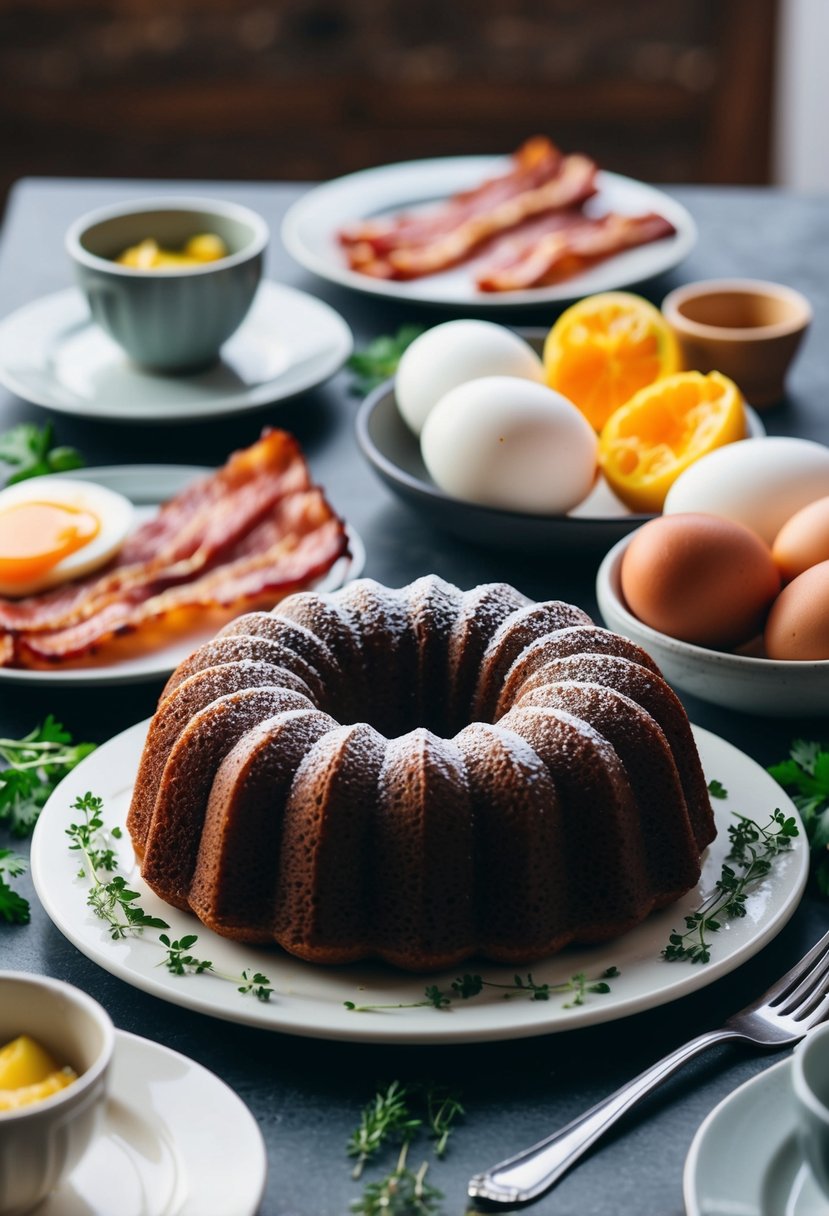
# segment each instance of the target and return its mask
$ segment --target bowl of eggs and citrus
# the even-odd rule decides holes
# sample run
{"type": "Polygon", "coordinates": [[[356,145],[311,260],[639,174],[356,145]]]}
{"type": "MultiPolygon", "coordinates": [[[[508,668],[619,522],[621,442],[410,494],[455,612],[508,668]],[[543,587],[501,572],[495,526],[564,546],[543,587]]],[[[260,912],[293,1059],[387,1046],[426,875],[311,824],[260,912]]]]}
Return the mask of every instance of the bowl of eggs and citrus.
{"type": "Polygon", "coordinates": [[[750,713],[793,716],[829,712],[829,448],[813,441],[790,437],[766,437],[719,449],[706,455],[678,478],[667,495],[663,515],[644,524],[609,550],[597,574],[597,598],[606,625],[648,649],[672,684],[700,698],[750,713]]]}
{"type": "Polygon", "coordinates": [[[359,446],[376,472],[395,493],[438,526],[478,543],[526,549],[606,546],[660,510],[670,484],[680,471],[713,447],[763,433],[762,425],[732,382],[716,373],[679,372],[677,344],[657,308],[629,292],[588,297],[565,312],[550,331],[520,333],[488,321],[458,320],[438,325],[416,338],[402,355],[394,381],[380,386],[363,403],[356,422],[359,446]]]}
{"type": "Polygon", "coordinates": [[[106,564],[118,553],[134,523],[134,506],[123,495],[91,482],[56,475],[37,477],[0,490],[0,596],[16,599],[43,592],[93,571],[106,564]]]}

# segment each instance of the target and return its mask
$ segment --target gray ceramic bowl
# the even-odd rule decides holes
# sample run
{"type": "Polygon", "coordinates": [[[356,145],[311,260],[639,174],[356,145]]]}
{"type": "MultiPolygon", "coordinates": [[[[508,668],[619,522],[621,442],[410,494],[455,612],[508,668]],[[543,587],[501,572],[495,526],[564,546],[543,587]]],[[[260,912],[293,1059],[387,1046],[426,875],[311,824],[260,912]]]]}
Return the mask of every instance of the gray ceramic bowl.
{"type": "Polygon", "coordinates": [[[596,593],[602,617],[609,628],[631,639],[648,652],[659,666],[668,682],[687,693],[726,707],[761,716],[786,717],[817,715],[829,712],[829,661],[783,661],[713,650],[672,638],[646,625],[631,613],[622,595],[620,574],[624,552],[631,539],[630,535],[617,543],[604,558],[597,574],[596,593]]]}
{"type": "Polygon", "coordinates": [[[114,1028],[104,1009],[83,991],[60,981],[22,972],[0,971],[0,1047],[25,1032],[52,1054],[60,1066],[70,1065],[79,1076],[72,1084],[41,1101],[10,1111],[0,1112],[0,1216],[18,1216],[31,1210],[76,1164],[92,1140],[106,1093],[107,1078],[115,1042],[114,1028]]]}
{"type": "MultiPolygon", "coordinates": [[[[442,491],[431,479],[422,459],[419,441],[401,417],[395,397],[395,383],[392,378],[369,394],[358,411],[355,425],[358,444],[365,458],[388,488],[435,527],[482,546],[541,554],[565,551],[583,554],[601,552],[648,520],[652,516],[631,513],[612,493],[603,479],[598,481],[592,493],[568,515],[545,515],[514,511],[467,502],[442,491]]],[[[522,328],[516,331],[540,354],[548,330],[522,328]]],[[[765,428],[755,412],[748,410],[748,424],[750,436],[765,435],[765,428]]]]}
{"type": "Polygon", "coordinates": [[[217,360],[221,345],[235,332],[249,310],[262,274],[263,256],[269,237],[267,225],[255,212],[234,203],[196,198],[163,197],[107,207],[82,216],[67,231],[66,244],[79,284],[85,293],[94,319],[139,365],[158,372],[177,373],[198,370],[217,360]],[[206,231],[220,236],[230,251],[228,256],[199,266],[160,270],[144,270],[120,265],[114,259],[126,249],[152,236],[164,248],[181,248],[190,237],[206,231]]]}

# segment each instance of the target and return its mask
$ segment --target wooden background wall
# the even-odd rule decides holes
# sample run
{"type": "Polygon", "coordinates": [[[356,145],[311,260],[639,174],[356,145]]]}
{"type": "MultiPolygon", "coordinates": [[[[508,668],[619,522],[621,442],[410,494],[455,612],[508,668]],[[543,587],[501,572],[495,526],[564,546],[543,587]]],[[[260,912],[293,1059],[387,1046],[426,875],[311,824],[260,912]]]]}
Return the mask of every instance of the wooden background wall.
{"type": "Polygon", "coordinates": [[[776,0],[405,0],[0,0],[0,200],[13,179],[28,174],[198,178],[321,179],[377,163],[420,156],[510,150],[529,134],[546,132],[566,149],[588,151],[607,167],[653,181],[763,182],[769,178],[769,107],[776,0]]]}

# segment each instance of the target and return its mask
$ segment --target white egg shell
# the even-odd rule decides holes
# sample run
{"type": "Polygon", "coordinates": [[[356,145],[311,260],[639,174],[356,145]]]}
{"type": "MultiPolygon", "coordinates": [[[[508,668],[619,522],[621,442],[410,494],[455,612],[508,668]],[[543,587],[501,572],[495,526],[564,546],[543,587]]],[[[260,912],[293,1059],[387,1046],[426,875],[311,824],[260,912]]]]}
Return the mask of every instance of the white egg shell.
{"type": "Polygon", "coordinates": [[[100,530],[83,547],[68,555],[43,575],[28,582],[0,583],[0,595],[17,596],[35,594],[48,588],[80,577],[102,566],[117,553],[134,525],[135,507],[125,496],[92,482],[59,476],[41,476],[21,482],[0,491],[0,512],[27,502],[46,502],[88,511],[97,517],[100,530]]]}
{"type": "Polygon", "coordinates": [[[548,514],[563,514],[585,498],[593,486],[597,469],[597,436],[581,412],[566,398],[546,386],[511,377],[495,376],[475,380],[454,388],[437,403],[427,419],[421,437],[421,449],[425,465],[438,486],[455,497],[480,504],[517,511],[548,514]]]}
{"type": "Polygon", "coordinates": [[[665,514],[700,512],[717,515],[740,522],[752,529],[771,545],[782,525],[799,509],[818,498],[829,495],[829,448],[814,441],[792,437],[760,437],[726,445],[703,456],[680,475],[668,491],[663,510],[665,514]]]}
{"type": "Polygon", "coordinates": [[[491,375],[506,375],[543,383],[544,373],[541,360],[523,339],[507,328],[491,322],[475,320],[454,320],[434,327],[418,337],[404,352],[396,372],[395,393],[400,413],[412,431],[419,435],[430,411],[447,392],[462,383],[491,375]]]}

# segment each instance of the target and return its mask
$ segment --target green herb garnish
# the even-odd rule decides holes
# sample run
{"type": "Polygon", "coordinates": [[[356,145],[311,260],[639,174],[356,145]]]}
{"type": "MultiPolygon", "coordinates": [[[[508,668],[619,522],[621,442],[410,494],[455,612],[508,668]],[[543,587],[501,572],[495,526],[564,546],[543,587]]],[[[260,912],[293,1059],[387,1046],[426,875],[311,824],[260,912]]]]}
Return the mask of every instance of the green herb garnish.
{"type": "MultiPolygon", "coordinates": [[[[112,940],[141,935],[145,929],[170,929],[167,922],[146,912],[138,903],[140,893],[132,890],[123,875],[117,873],[118,865],[113,839],[120,839],[122,834],[119,828],[106,829],[102,813],[103,799],[88,792],[75,800],[71,808],[82,816],[66,830],[70,850],[80,852],[82,862],[78,876],[90,882],[87,904],[106,923],[112,940]]],[[[196,935],[187,935],[173,942],[166,933],[160,933],[157,940],[164,953],[159,965],[164,965],[174,975],[209,973],[219,978],[235,984],[240,994],[253,996],[262,1001],[268,1001],[273,991],[268,977],[257,971],[244,970],[238,977],[218,970],[211,961],[199,959],[189,952],[199,939],[196,935]]]]}
{"type": "Polygon", "coordinates": [[[0,823],[5,823],[13,836],[22,837],[30,834],[44,804],[57,785],[69,771],[96,747],[91,743],[73,744],[71,734],[49,714],[43,723],[21,739],[0,738],[0,758],[8,766],[0,770],[0,823]]]}
{"type": "Polygon", "coordinates": [[[728,791],[718,779],[712,779],[708,784],[707,788],[710,796],[717,799],[726,799],[728,796],[728,791]]]}
{"type": "Polygon", "coordinates": [[[0,849],[0,919],[9,924],[28,924],[30,919],[30,906],[28,900],[22,896],[13,888],[8,880],[22,875],[27,870],[27,864],[24,858],[8,849],[0,849]]]}
{"type": "Polygon", "coordinates": [[[350,1211],[365,1216],[437,1216],[443,1193],[426,1182],[425,1177],[430,1164],[425,1160],[416,1172],[407,1167],[408,1142],[404,1142],[394,1169],[382,1179],[367,1184],[360,1198],[351,1202],[350,1211]]]}
{"type": "Polygon", "coordinates": [[[395,335],[385,335],[377,337],[362,350],[354,353],[348,360],[347,365],[354,375],[351,391],[356,395],[364,396],[394,375],[401,357],[406,349],[424,330],[421,326],[409,324],[401,326],[395,335]]]}
{"type": "Polygon", "coordinates": [[[343,1002],[347,1009],[356,1012],[370,1012],[425,1007],[430,1007],[440,1010],[449,1010],[454,1001],[470,999],[481,994],[485,988],[502,990],[504,999],[522,996],[535,1001],[546,1001],[556,995],[575,994],[572,1000],[564,1004],[564,1008],[583,1005],[588,994],[607,994],[612,990],[606,980],[617,977],[621,974],[616,967],[609,967],[595,980],[590,980],[585,973],[577,973],[565,980],[551,983],[537,983],[530,972],[524,977],[515,973],[512,983],[501,983],[487,980],[479,975],[464,974],[451,982],[449,991],[443,990],[436,985],[426,986],[423,999],[417,1001],[383,1004],[360,1004],[350,1001],[343,1002]]]}
{"type": "Polygon", "coordinates": [[[16,470],[8,476],[7,484],[11,485],[33,477],[76,469],[85,466],[85,460],[76,449],[66,446],[54,446],[54,429],[51,421],[47,421],[42,427],[29,423],[21,423],[0,434],[0,461],[16,470]]]}
{"type": "Polygon", "coordinates": [[[445,1156],[449,1138],[452,1133],[454,1121],[465,1114],[464,1108],[455,1092],[439,1086],[429,1086],[426,1091],[426,1106],[428,1126],[432,1137],[435,1141],[434,1152],[440,1160],[445,1156]]]}
{"type": "Polygon", "coordinates": [[[789,759],[770,767],[768,771],[791,796],[802,817],[810,846],[813,875],[822,894],[829,895],[829,748],[817,742],[809,742],[799,739],[792,742],[789,759]]]}
{"type": "Polygon", "coordinates": [[[685,917],[685,933],[672,932],[662,955],[668,961],[710,962],[710,935],[719,931],[726,919],[744,917],[746,898],[752,887],[769,873],[776,858],[791,848],[792,839],[799,834],[795,820],[776,808],[765,827],[747,817],[736,814],[737,822],[728,828],[731,847],[713,892],[694,912],[685,917]]]}
{"type": "Polygon", "coordinates": [[[422,1119],[412,1116],[408,1106],[409,1090],[394,1080],[385,1091],[376,1093],[374,1098],[363,1110],[359,1125],[347,1143],[347,1155],[358,1158],[351,1175],[354,1179],[359,1178],[366,1162],[373,1156],[392,1138],[407,1141],[421,1128],[422,1119]]]}

